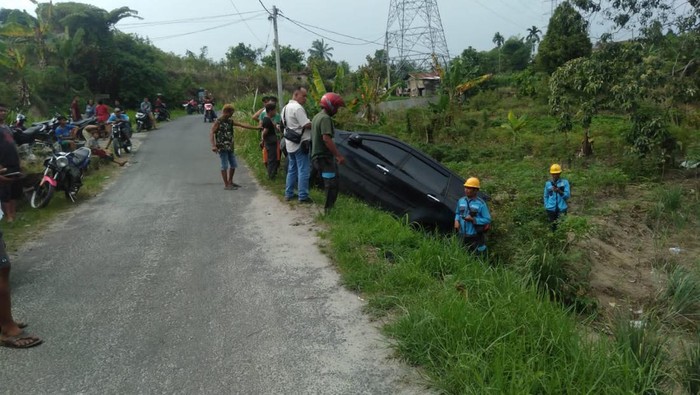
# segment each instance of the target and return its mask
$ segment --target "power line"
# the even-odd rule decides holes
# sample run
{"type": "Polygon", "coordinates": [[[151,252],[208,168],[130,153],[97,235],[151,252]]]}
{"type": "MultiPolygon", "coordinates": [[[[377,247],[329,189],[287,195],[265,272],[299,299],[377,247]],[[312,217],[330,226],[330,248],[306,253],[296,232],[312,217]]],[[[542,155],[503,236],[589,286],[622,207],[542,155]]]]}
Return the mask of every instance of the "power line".
{"type": "MultiPolygon", "coordinates": [[[[225,22],[227,23],[215,26],[206,29],[202,29],[185,33],[176,34],[172,35],[150,38],[151,41],[159,40],[163,40],[173,38],[196,34],[217,29],[228,26],[229,26],[233,23],[231,22],[225,22]]],[[[259,17],[254,17],[247,20],[253,20],[259,17]]],[[[243,19],[242,22],[246,22],[243,19]]],[[[235,23],[239,22],[232,22],[235,23]]]]}
{"type": "Polygon", "coordinates": [[[120,28],[129,27],[133,27],[152,26],[174,24],[185,23],[189,23],[208,22],[217,19],[229,17],[234,16],[238,16],[257,13],[261,13],[261,11],[258,10],[254,11],[249,11],[241,13],[235,13],[213,16],[202,17],[196,18],[191,18],[168,20],[160,21],[144,22],[122,23],[118,24],[120,28]]]}
{"type": "MultiPolygon", "coordinates": [[[[308,24],[298,21],[293,21],[301,25],[308,26],[308,27],[331,33],[344,37],[353,39],[364,42],[369,44],[384,45],[378,41],[384,37],[384,35],[382,35],[378,38],[374,40],[368,40],[336,32],[332,30],[326,29],[308,24]]],[[[284,16],[286,19],[290,19],[284,16]]]]}
{"type": "MultiPolygon", "coordinates": [[[[334,39],[313,31],[307,28],[301,24],[296,21],[289,18],[282,14],[278,14],[285,19],[291,22],[295,25],[304,30],[308,32],[316,35],[320,37],[336,43],[347,45],[356,46],[362,45],[373,44],[380,45],[380,44],[359,38],[351,37],[352,38],[359,41],[366,41],[363,43],[353,43],[345,42],[334,39]]],[[[345,37],[350,37],[349,35],[345,37]]],[[[337,33],[335,34],[341,35],[337,33]]]]}
{"type": "MultiPolygon", "coordinates": [[[[251,33],[261,44],[265,44],[255,33],[245,21],[241,16],[241,21],[243,21],[248,29],[251,33]]],[[[240,12],[237,8],[233,0],[229,0],[231,4],[238,13],[240,14],[240,12]]]]}
{"type": "Polygon", "coordinates": [[[263,0],[258,0],[261,5],[269,15],[273,15],[272,14],[266,7],[262,1],[263,0]]]}
{"type": "Polygon", "coordinates": [[[508,22],[522,30],[526,30],[526,28],[522,26],[519,25],[519,23],[507,18],[501,14],[488,7],[482,3],[478,0],[474,0],[477,4],[503,20],[508,22]]]}
{"type": "MultiPolygon", "coordinates": [[[[364,45],[377,45],[383,47],[384,43],[378,41],[384,38],[384,34],[374,40],[369,40],[344,34],[331,30],[297,21],[285,16],[280,13],[279,15],[288,20],[300,28],[315,35],[333,42],[345,45],[351,45],[355,46],[364,45]],[[336,35],[345,37],[364,42],[365,43],[348,43],[333,39],[305,27],[305,26],[327,32],[332,33],[336,35]]],[[[404,51],[422,55],[431,54],[427,52],[404,48],[404,51]]],[[[398,47],[390,45],[389,48],[394,49],[398,49],[398,47]]]]}

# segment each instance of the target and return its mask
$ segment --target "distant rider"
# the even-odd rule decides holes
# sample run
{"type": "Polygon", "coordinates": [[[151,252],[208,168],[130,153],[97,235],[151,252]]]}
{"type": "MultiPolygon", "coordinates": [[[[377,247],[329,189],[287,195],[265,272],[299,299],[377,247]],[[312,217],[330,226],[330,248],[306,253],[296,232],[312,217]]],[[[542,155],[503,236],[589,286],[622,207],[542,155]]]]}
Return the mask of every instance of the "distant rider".
{"type": "Polygon", "coordinates": [[[157,129],[157,126],[156,121],[154,117],[152,105],[150,102],[148,97],[144,97],[143,102],[141,102],[140,107],[141,112],[142,112],[148,116],[154,129],[157,129]]]}

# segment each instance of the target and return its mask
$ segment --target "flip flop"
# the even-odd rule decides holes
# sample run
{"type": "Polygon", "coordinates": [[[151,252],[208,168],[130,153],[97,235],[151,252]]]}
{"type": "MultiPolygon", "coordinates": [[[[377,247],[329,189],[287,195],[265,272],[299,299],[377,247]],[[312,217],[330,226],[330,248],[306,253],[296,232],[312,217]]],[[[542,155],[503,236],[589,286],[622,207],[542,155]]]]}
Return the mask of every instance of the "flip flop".
{"type": "Polygon", "coordinates": [[[10,348],[22,349],[34,347],[39,345],[43,343],[43,340],[33,335],[30,335],[24,332],[17,336],[7,337],[3,339],[0,339],[0,346],[10,348]]]}

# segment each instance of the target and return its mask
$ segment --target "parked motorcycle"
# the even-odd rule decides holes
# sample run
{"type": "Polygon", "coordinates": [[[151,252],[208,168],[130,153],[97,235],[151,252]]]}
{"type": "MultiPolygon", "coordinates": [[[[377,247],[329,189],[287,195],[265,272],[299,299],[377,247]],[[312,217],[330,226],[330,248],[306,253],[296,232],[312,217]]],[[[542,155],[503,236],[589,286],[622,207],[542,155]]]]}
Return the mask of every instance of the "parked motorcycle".
{"type": "Polygon", "coordinates": [[[215,118],[214,107],[212,103],[205,103],[204,106],[204,122],[214,122],[215,118]]]}
{"type": "Polygon", "coordinates": [[[194,100],[190,100],[190,101],[183,103],[183,107],[188,115],[195,114],[193,113],[199,112],[199,108],[197,102],[194,100]]]}
{"type": "Polygon", "coordinates": [[[56,142],[55,134],[55,130],[59,123],[57,118],[61,114],[56,113],[52,119],[33,123],[28,127],[24,127],[24,119],[17,127],[17,121],[14,129],[13,127],[13,136],[17,145],[28,144],[32,144],[36,141],[41,141],[48,144],[52,144],[56,142]]]}
{"type": "Polygon", "coordinates": [[[145,113],[139,110],[138,110],[135,115],[137,127],[137,132],[139,132],[152,129],[151,121],[149,116],[145,113]]]}
{"type": "Polygon", "coordinates": [[[81,147],[71,152],[58,152],[52,149],[52,156],[46,159],[44,163],[45,168],[42,178],[31,193],[30,202],[31,207],[36,208],[42,208],[49,204],[56,190],[60,190],[64,191],[67,199],[75,203],[75,197],[82,185],[82,180],[89,164],[91,156],[91,150],[86,147],[81,147]]]}
{"type": "Polygon", "coordinates": [[[112,132],[110,138],[115,156],[121,157],[122,151],[127,153],[131,153],[132,144],[130,138],[126,122],[122,121],[123,122],[117,122],[112,125],[112,132]]]}
{"type": "Polygon", "coordinates": [[[169,121],[170,119],[170,114],[165,104],[164,103],[159,107],[155,108],[154,112],[154,116],[157,122],[169,121]]]}
{"type": "Polygon", "coordinates": [[[26,121],[26,116],[20,113],[18,113],[15,120],[15,124],[13,125],[13,129],[18,130],[16,129],[22,130],[22,131],[27,129],[28,128],[24,125],[26,121]]]}

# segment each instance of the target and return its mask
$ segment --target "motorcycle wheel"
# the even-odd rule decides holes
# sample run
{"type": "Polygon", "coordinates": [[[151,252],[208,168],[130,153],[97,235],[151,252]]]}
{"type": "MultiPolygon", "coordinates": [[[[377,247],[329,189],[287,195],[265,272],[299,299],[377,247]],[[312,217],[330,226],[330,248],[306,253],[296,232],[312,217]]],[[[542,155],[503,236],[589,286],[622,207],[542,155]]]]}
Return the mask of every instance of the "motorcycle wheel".
{"type": "Polygon", "coordinates": [[[54,191],[54,187],[46,181],[43,185],[37,185],[34,189],[30,198],[30,206],[33,208],[42,208],[46,206],[50,201],[53,195],[54,191]]]}
{"type": "Polygon", "coordinates": [[[115,156],[120,157],[121,157],[121,148],[120,143],[118,139],[114,139],[113,142],[113,151],[115,156]]]}

